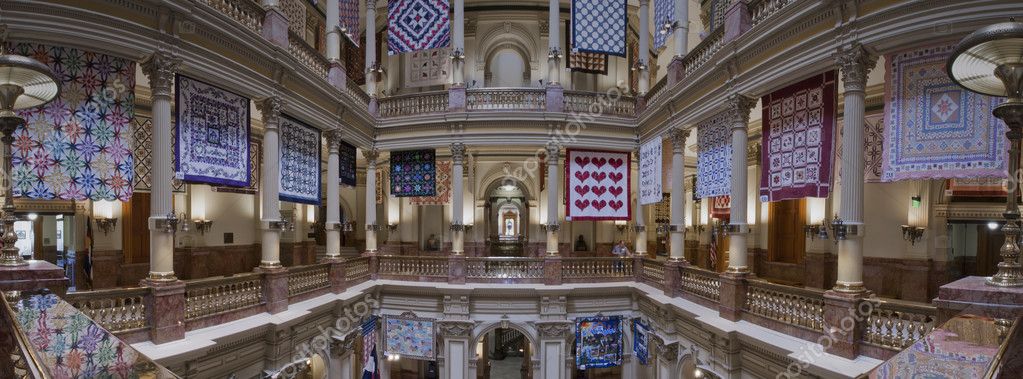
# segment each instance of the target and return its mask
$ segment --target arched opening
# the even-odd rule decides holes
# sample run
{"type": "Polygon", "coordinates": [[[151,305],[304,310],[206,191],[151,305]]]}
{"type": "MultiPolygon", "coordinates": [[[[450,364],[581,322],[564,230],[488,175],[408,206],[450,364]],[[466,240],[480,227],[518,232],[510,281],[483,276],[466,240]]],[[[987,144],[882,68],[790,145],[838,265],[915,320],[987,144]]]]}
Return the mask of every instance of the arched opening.
{"type": "Polygon", "coordinates": [[[523,256],[525,243],[528,239],[528,231],[529,209],[523,183],[513,180],[501,180],[492,184],[487,193],[485,208],[489,252],[490,256],[523,256]]]}
{"type": "Polygon", "coordinates": [[[487,63],[487,69],[485,81],[488,87],[524,87],[529,79],[529,72],[527,68],[527,63],[519,52],[510,48],[505,48],[496,51],[487,63]]]}
{"type": "Polygon", "coordinates": [[[531,348],[529,339],[519,330],[512,328],[495,328],[485,333],[479,340],[476,347],[478,372],[476,378],[485,379],[525,379],[532,378],[531,365],[531,348]]]}

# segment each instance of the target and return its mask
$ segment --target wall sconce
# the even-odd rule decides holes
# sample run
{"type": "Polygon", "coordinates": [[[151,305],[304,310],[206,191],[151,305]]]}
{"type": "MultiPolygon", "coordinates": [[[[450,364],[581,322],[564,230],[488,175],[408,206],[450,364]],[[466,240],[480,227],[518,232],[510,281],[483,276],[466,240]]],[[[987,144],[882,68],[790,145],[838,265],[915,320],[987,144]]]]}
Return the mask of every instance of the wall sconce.
{"type": "Polygon", "coordinates": [[[370,65],[367,69],[367,74],[382,74],[385,72],[379,62],[374,62],[374,63],[370,65]]]}
{"type": "Polygon", "coordinates": [[[469,233],[472,229],[474,225],[472,224],[466,224],[462,226],[465,233],[469,233]]]}
{"type": "Polygon", "coordinates": [[[656,232],[659,234],[664,234],[668,233],[669,229],[669,225],[668,224],[660,223],[662,224],[658,224],[656,228],[656,232]]]}
{"type": "Polygon", "coordinates": [[[819,238],[823,240],[828,240],[828,227],[822,224],[804,225],[804,230],[806,237],[812,240],[819,238]]]}
{"type": "Polygon", "coordinates": [[[616,228],[620,234],[623,233],[627,226],[627,221],[623,220],[617,220],[613,222],[616,228]]]}
{"type": "Polygon", "coordinates": [[[832,234],[834,237],[835,243],[842,240],[846,240],[850,234],[856,235],[858,230],[856,225],[849,225],[845,224],[843,220],[836,216],[831,223],[832,234]]]}
{"type": "Polygon", "coordinates": [[[465,225],[461,224],[456,224],[452,223],[449,227],[449,230],[455,232],[460,231],[464,231],[465,229],[465,225]]]}
{"type": "Polygon", "coordinates": [[[117,223],[117,219],[115,218],[98,217],[94,220],[97,227],[106,235],[115,228],[117,223]]]}
{"type": "Polygon", "coordinates": [[[916,226],[902,225],[901,228],[904,240],[909,241],[913,245],[922,238],[922,236],[926,228],[924,227],[916,226]]]}
{"type": "Polygon", "coordinates": [[[668,34],[672,32],[679,27],[679,23],[674,20],[667,20],[659,27],[658,33],[663,35],[668,34]]]}
{"type": "Polygon", "coordinates": [[[173,212],[169,212],[165,217],[161,218],[155,218],[152,220],[154,228],[162,231],[165,233],[174,233],[177,231],[177,227],[179,220],[177,216],[173,212]]]}
{"type": "Polygon", "coordinates": [[[451,52],[450,56],[452,60],[463,60],[466,58],[464,50],[461,48],[456,48],[451,52]]]}
{"type": "Polygon", "coordinates": [[[279,220],[269,221],[269,229],[273,230],[277,230],[282,232],[287,231],[294,231],[294,223],[290,220],[283,219],[279,220]]]}
{"type": "MultiPolygon", "coordinates": [[[[696,225],[692,225],[690,228],[699,234],[703,233],[706,229],[706,227],[704,225],[700,224],[696,225]]],[[[691,229],[687,228],[687,231],[691,229]]]]}
{"type": "Polygon", "coordinates": [[[193,221],[196,231],[203,235],[211,229],[213,222],[212,220],[197,219],[193,221]]]}
{"type": "Polygon", "coordinates": [[[394,223],[396,224],[388,224],[387,227],[388,231],[392,233],[396,231],[398,228],[398,224],[394,223]]]}
{"type": "Polygon", "coordinates": [[[555,58],[559,59],[563,58],[563,55],[558,47],[551,47],[549,50],[548,54],[548,58],[550,59],[554,59],[555,58]]]}
{"type": "Polygon", "coordinates": [[[342,226],[342,231],[347,233],[349,232],[353,232],[355,228],[356,223],[353,219],[353,221],[348,221],[343,223],[342,226]]]}
{"type": "Polygon", "coordinates": [[[645,61],[640,60],[635,63],[631,69],[633,70],[631,71],[643,71],[648,69],[648,66],[645,61]]]}
{"type": "Polygon", "coordinates": [[[555,223],[551,224],[541,224],[541,230],[545,232],[558,232],[560,229],[560,225],[555,223]]]}

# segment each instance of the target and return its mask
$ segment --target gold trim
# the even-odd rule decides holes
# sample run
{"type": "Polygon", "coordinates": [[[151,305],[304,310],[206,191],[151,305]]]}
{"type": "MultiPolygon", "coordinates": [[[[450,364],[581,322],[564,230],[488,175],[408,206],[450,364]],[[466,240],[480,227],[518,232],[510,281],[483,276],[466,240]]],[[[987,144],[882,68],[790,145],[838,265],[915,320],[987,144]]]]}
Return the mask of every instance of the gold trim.
{"type": "Polygon", "coordinates": [[[747,266],[728,266],[725,272],[727,273],[738,274],[749,274],[751,271],[749,267],[747,266]]]}
{"type": "Polygon", "coordinates": [[[178,280],[173,272],[165,273],[149,272],[148,277],[147,275],[147,280],[157,282],[170,282],[178,280]]]}
{"type": "Polygon", "coordinates": [[[845,283],[837,282],[833,289],[834,291],[844,293],[861,293],[866,291],[866,289],[862,282],[860,283],[849,284],[845,283]]]}

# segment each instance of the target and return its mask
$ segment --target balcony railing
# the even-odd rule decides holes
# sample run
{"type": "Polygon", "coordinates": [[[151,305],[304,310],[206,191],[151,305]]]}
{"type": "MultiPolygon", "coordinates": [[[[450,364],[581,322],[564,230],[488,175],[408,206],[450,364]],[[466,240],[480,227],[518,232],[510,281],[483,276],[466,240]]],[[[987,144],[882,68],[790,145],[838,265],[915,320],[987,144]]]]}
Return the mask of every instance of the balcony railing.
{"type": "Polygon", "coordinates": [[[364,282],[370,278],[370,257],[360,257],[347,260],[344,263],[345,282],[351,285],[364,282]]]}
{"type": "Polygon", "coordinates": [[[600,93],[577,91],[564,91],[565,105],[565,111],[597,116],[601,115],[606,116],[631,117],[635,116],[635,98],[631,96],[627,96],[616,90],[612,90],[605,93],[600,93]]]}
{"type": "Polygon", "coordinates": [[[318,264],[291,268],[288,272],[288,292],[289,296],[294,296],[330,287],[330,272],[328,264],[318,264]]]}
{"type": "Polygon", "coordinates": [[[446,281],[449,275],[448,268],[448,257],[399,256],[382,256],[380,258],[379,275],[389,277],[406,277],[426,279],[429,278],[442,278],[446,281]]]}
{"type": "Polygon", "coordinates": [[[543,259],[537,258],[510,258],[496,257],[482,258],[472,257],[467,259],[466,264],[466,277],[467,281],[496,281],[503,282],[510,281],[533,282],[537,281],[542,282],[544,278],[544,263],[543,259]]]}
{"type": "Polygon", "coordinates": [[[199,0],[203,3],[236,21],[246,28],[258,34],[262,32],[262,26],[265,15],[265,11],[259,6],[257,2],[250,0],[199,0]]]}
{"type": "Polygon", "coordinates": [[[744,311],[772,320],[786,324],[806,328],[818,332],[824,332],[824,305],[823,290],[804,288],[780,285],[758,280],[750,280],[748,287],[744,311]]]}
{"type": "Polygon", "coordinates": [[[751,26],[755,26],[776,13],[780,10],[794,1],[795,0],[755,0],[749,3],[749,8],[751,19],[751,26]]]}
{"type": "Polygon", "coordinates": [[[679,75],[676,82],[681,82],[686,78],[690,77],[698,70],[705,66],[708,61],[724,46],[724,28],[718,28],[713,31],[691,51],[683,59],[683,68],[676,73],[679,75]]]}
{"type": "Polygon", "coordinates": [[[260,305],[264,303],[263,281],[261,275],[253,273],[248,273],[225,278],[214,278],[195,280],[186,282],[186,320],[192,320],[260,305]]]}
{"type": "Polygon", "coordinates": [[[580,279],[590,281],[613,281],[632,280],[633,276],[633,259],[623,258],[597,257],[599,258],[564,258],[562,261],[562,275],[563,279],[568,280],[580,279]]]}
{"type": "Polygon", "coordinates": [[[664,289],[664,262],[662,261],[646,258],[642,259],[642,282],[659,289],[664,289]]]}
{"type": "Polygon", "coordinates": [[[109,331],[115,333],[122,333],[150,328],[149,321],[147,317],[146,299],[150,294],[151,289],[146,287],[139,287],[80,292],[73,292],[66,295],[65,300],[84,314],[109,331]]]}
{"type": "Polygon", "coordinates": [[[682,267],[680,274],[681,275],[680,286],[681,292],[695,295],[712,302],[718,302],[720,298],[720,281],[717,273],[696,267],[682,267]]]}
{"type": "Polygon", "coordinates": [[[327,78],[329,70],[329,61],[318,51],[307,43],[302,37],[293,32],[289,32],[289,53],[295,58],[319,77],[325,79],[327,78]]]}
{"type": "Polygon", "coordinates": [[[864,342],[890,350],[899,351],[908,347],[935,328],[937,313],[935,307],[913,303],[891,300],[880,300],[874,301],[868,300],[867,304],[872,304],[871,312],[866,321],[866,329],[863,336],[864,342]]]}
{"type": "Polygon", "coordinates": [[[441,113],[447,111],[448,107],[449,97],[447,91],[433,91],[420,93],[401,95],[386,97],[379,100],[379,113],[381,117],[390,117],[413,116],[434,113],[441,113]]]}
{"type": "Polygon", "coordinates": [[[484,88],[482,89],[471,89],[467,90],[466,106],[468,111],[544,111],[546,108],[546,90],[541,88],[484,88]]]}

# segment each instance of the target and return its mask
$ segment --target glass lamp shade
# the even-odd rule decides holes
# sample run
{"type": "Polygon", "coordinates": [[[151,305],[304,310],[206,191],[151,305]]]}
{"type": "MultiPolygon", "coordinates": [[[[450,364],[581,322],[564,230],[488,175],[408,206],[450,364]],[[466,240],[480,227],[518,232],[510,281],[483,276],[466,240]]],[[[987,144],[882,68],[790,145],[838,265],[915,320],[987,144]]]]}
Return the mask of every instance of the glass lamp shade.
{"type": "Polygon", "coordinates": [[[951,79],[961,86],[971,91],[991,96],[1017,98],[1021,97],[1019,82],[1014,83],[1012,70],[1023,70],[1023,22],[1009,21],[988,26],[978,30],[964,38],[949,57],[946,68],[951,79]],[[1005,82],[1010,81],[1008,89],[1005,82]],[[1000,75],[996,75],[996,71],[1001,71],[1000,75]]]}
{"type": "Polygon", "coordinates": [[[36,107],[43,105],[54,99],[59,93],[59,81],[47,65],[31,58],[17,55],[5,54],[0,56],[0,111],[10,111],[36,107]],[[8,91],[16,91],[20,87],[21,93],[12,93],[8,91]],[[13,103],[10,98],[13,94],[13,103]]]}

